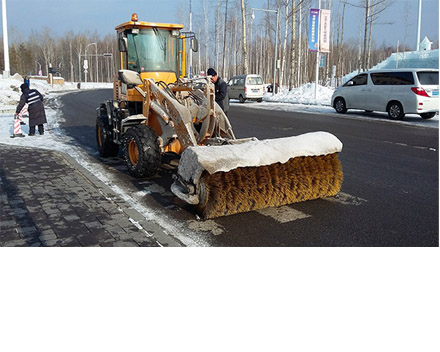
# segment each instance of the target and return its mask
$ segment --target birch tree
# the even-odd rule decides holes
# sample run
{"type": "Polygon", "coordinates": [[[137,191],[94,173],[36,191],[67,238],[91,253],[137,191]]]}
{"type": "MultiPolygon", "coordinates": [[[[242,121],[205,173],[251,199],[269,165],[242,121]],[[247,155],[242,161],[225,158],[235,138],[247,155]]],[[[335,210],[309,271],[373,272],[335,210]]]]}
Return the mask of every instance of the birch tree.
{"type": "Polygon", "coordinates": [[[368,68],[370,64],[369,60],[370,60],[371,45],[370,43],[372,35],[373,25],[378,19],[380,15],[385,9],[391,5],[391,0],[363,0],[363,3],[354,6],[364,9],[364,27],[362,57],[359,64],[359,68],[366,69],[368,68]]]}
{"type": "Polygon", "coordinates": [[[241,4],[242,24],[242,45],[243,49],[244,65],[244,73],[247,74],[248,72],[248,57],[247,53],[246,34],[246,21],[244,0],[241,0],[241,4]]]}
{"type": "Polygon", "coordinates": [[[227,29],[226,31],[227,26],[227,22],[228,4],[228,0],[226,0],[225,9],[225,21],[224,31],[223,50],[223,57],[222,68],[222,72],[223,76],[224,76],[226,69],[225,62],[226,64],[226,37],[227,29]]]}
{"type": "Polygon", "coordinates": [[[215,32],[215,65],[216,69],[218,69],[219,63],[219,59],[220,39],[220,29],[221,25],[220,20],[220,12],[221,0],[218,0],[217,5],[216,13],[215,32]]]}
{"type": "MultiPolygon", "coordinates": [[[[290,69],[289,90],[295,85],[295,81],[299,82],[300,67],[301,57],[301,35],[298,41],[298,54],[296,51],[296,46],[295,44],[297,39],[296,36],[296,17],[298,13],[300,18],[298,28],[299,26],[299,33],[301,33],[301,28],[302,22],[301,13],[303,5],[305,0],[292,0],[291,10],[290,14],[291,22],[291,33],[290,52],[290,69]],[[298,57],[296,62],[295,57],[298,57]]],[[[288,13],[288,3],[286,6],[286,14],[288,13]]],[[[288,20],[286,15],[286,26],[287,28],[287,22],[288,20]]]]}
{"type": "MultiPolygon", "coordinates": [[[[281,66],[281,70],[279,83],[280,87],[283,86],[283,80],[285,72],[286,66],[287,46],[287,42],[289,26],[288,24],[289,20],[289,15],[293,16],[294,15],[289,13],[289,4],[290,0],[285,0],[285,31],[283,43],[282,57],[281,66]]],[[[293,3],[294,0],[292,0],[293,3]]]]}
{"type": "Polygon", "coordinates": [[[207,1],[203,0],[202,3],[203,10],[204,26],[204,30],[205,58],[205,66],[209,66],[209,44],[210,40],[209,35],[209,17],[207,1]]]}

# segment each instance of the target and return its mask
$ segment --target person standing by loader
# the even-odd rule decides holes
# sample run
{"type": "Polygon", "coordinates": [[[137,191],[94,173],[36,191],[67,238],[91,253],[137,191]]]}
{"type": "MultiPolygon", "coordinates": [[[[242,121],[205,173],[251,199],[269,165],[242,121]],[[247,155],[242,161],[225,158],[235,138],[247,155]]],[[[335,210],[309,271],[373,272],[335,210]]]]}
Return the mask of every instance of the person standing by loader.
{"type": "Polygon", "coordinates": [[[228,94],[227,85],[225,81],[220,77],[219,77],[217,73],[213,68],[209,68],[207,71],[208,76],[211,76],[211,82],[215,84],[215,99],[216,103],[220,106],[226,115],[228,115],[229,107],[229,98],[228,94]]]}
{"type": "Polygon", "coordinates": [[[38,130],[40,135],[44,135],[44,128],[43,124],[47,122],[43,102],[43,97],[39,91],[35,89],[30,89],[26,83],[23,83],[20,87],[22,94],[20,98],[20,101],[17,107],[15,115],[19,114],[22,109],[26,103],[28,104],[29,122],[29,136],[35,136],[35,126],[39,125],[38,126],[38,130]]]}

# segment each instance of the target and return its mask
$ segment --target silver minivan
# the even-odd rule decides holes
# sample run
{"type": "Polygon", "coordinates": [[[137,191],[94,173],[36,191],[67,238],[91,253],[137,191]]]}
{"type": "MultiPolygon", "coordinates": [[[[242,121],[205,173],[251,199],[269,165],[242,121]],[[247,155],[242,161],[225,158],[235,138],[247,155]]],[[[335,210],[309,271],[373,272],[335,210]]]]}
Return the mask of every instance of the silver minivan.
{"type": "Polygon", "coordinates": [[[256,74],[248,74],[246,75],[241,75],[232,77],[229,81],[228,92],[230,99],[238,99],[242,104],[247,100],[255,100],[260,103],[265,93],[265,86],[263,80],[261,76],[256,74]]]}
{"type": "Polygon", "coordinates": [[[391,119],[400,120],[404,118],[405,114],[418,114],[424,119],[429,119],[434,117],[439,110],[439,69],[396,69],[394,70],[374,70],[360,73],[340,87],[336,89],[333,94],[331,104],[338,113],[344,113],[349,109],[360,109],[369,112],[376,111],[387,112],[391,119]]]}

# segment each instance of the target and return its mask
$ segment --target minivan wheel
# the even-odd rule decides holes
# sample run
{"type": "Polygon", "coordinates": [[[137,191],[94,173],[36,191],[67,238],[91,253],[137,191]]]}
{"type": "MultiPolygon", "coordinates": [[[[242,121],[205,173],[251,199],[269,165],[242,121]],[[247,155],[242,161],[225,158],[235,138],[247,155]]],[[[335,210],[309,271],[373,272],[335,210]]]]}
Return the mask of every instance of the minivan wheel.
{"type": "Polygon", "coordinates": [[[402,105],[398,102],[393,102],[389,103],[387,111],[390,118],[394,120],[402,120],[404,117],[404,113],[402,105]]]}
{"type": "Polygon", "coordinates": [[[334,103],[334,109],[335,109],[337,113],[346,113],[347,110],[345,100],[342,98],[337,98],[334,103]]]}
{"type": "Polygon", "coordinates": [[[245,100],[241,94],[239,96],[239,101],[240,103],[244,103],[245,101],[245,100]]]}
{"type": "Polygon", "coordinates": [[[429,113],[424,113],[420,114],[421,118],[424,119],[430,119],[434,117],[436,113],[435,112],[431,112],[429,113]]]}

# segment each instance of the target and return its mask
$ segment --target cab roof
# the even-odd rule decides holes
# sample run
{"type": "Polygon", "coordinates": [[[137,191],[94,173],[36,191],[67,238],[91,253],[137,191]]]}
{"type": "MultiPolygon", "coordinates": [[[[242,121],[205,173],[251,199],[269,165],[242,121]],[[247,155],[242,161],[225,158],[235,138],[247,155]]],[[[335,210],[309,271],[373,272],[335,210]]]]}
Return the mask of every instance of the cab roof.
{"type": "Polygon", "coordinates": [[[170,29],[183,29],[184,27],[183,25],[179,24],[171,24],[161,23],[149,22],[133,21],[129,21],[124,23],[123,23],[114,28],[116,29],[114,30],[120,31],[125,29],[140,28],[152,28],[157,27],[155,28],[170,29]]]}

